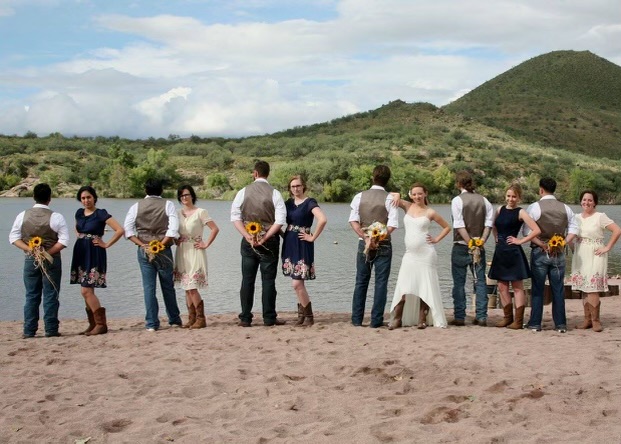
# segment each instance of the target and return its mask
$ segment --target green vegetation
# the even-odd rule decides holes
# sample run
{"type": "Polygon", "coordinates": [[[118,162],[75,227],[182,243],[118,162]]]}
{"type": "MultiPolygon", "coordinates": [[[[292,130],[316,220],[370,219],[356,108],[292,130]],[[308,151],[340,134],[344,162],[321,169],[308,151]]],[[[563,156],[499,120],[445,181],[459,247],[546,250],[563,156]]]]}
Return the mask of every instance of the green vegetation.
{"type": "Polygon", "coordinates": [[[433,203],[448,202],[454,194],[454,173],[466,168],[475,174],[479,192],[496,202],[503,202],[505,188],[513,181],[520,182],[525,190],[525,201],[536,200],[540,176],[556,177],[560,198],[576,203],[580,191],[586,187],[598,189],[601,203],[621,203],[621,167],[618,131],[621,125],[621,68],[587,53],[559,52],[533,59],[496,78],[443,109],[424,103],[408,104],[398,100],[376,109],[305,127],[297,127],[270,135],[233,139],[170,136],[166,139],[129,140],[116,137],[67,138],[57,132],[42,138],[31,132],[22,137],[0,136],[0,189],[7,190],[29,177],[50,183],[60,195],[72,196],[80,185],[92,184],[103,197],[141,197],[144,180],[153,176],[166,180],[170,197],[181,183],[192,183],[201,198],[232,199],[236,191],[250,182],[252,165],[257,158],[267,160],[272,166],[271,183],[283,191],[291,174],[306,175],[311,195],[322,201],[346,202],[357,192],[369,186],[372,168],[379,163],[389,164],[393,172],[390,188],[405,193],[412,183],[421,182],[428,186],[433,203]],[[547,120],[552,110],[577,126],[573,131],[558,128],[558,120],[547,120]],[[562,89],[572,79],[576,80],[570,90],[562,89]],[[581,62],[579,69],[574,65],[576,56],[581,62]],[[581,77],[593,70],[588,81],[581,77]],[[573,141],[560,143],[561,137],[573,141]],[[538,121],[538,128],[529,127],[538,121]]]}

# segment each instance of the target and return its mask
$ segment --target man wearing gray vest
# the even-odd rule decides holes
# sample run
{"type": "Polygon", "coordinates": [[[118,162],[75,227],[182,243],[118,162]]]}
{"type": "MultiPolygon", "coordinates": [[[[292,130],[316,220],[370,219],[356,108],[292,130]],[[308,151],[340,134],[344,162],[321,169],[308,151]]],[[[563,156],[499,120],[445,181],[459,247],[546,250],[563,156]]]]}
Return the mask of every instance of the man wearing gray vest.
{"type": "Polygon", "coordinates": [[[172,202],[162,199],[163,188],[161,180],[150,179],[145,182],[146,198],[130,207],[124,223],[125,236],[139,247],[137,251],[137,259],[141,271],[146,313],[145,318],[145,326],[147,331],[154,332],[160,328],[159,307],[156,295],[156,281],[158,277],[170,326],[181,326],[182,322],[176,296],[173,279],[173,260],[171,245],[178,236],[179,222],[175,207],[172,202]],[[159,240],[166,248],[151,259],[146,253],[149,243],[154,240],[159,240]]]}
{"type": "MultiPolygon", "coordinates": [[[[542,330],[543,297],[546,278],[548,279],[552,296],[552,314],[555,328],[558,332],[565,333],[567,329],[564,295],[565,253],[549,253],[548,241],[556,234],[566,237],[566,242],[570,243],[579,231],[573,212],[569,206],[557,200],[554,194],[557,185],[555,180],[551,178],[542,178],[539,183],[539,190],[540,200],[530,205],[527,210],[528,214],[536,221],[541,230],[541,235],[531,241],[531,270],[532,274],[531,303],[531,313],[528,326],[532,331],[538,332],[542,330]]],[[[525,224],[524,233],[529,231],[525,224]]]]}
{"type": "Polygon", "coordinates": [[[492,229],[494,213],[493,207],[487,199],[474,191],[474,182],[470,173],[466,171],[459,171],[456,176],[456,186],[461,193],[452,200],[451,207],[454,237],[451,258],[451,266],[453,282],[452,296],[454,305],[454,319],[448,324],[456,326],[464,326],[466,314],[466,295],[465,288],[468,268],[473,273],[476,298],[476,312],[473,324],[485,327],[487,323],[487,307],[488,303],[486,279],[486,263],[484,246],[480,246],[480,256],[477,263],[468,246],[470,239],[480,239],[485,243],[492,229]]]}
{"type": "Polygon", "coordinates": [[[281,228],[286,222],[286,208],[281,193],[272,187],[267,181],[270,171],[270,165],[264,161],[256,161],[252,174],[254,182],[239,191],[232,204],[231,211],[231,221],[242,236],[240,251],[241,255],[242,282],[240,292],[241,311],[238,326],[250,328],[253,316],[252,312],[254,297],[256,276],[259,269],[261,273],[263,321],[265,326],[284,325],[285,321],[278,319],[276,309],[276,299],[277,293],[275,284],[278,268],[280,237],[279,233],[281,228]],[[256,224],[259,232],[255,234],[250,233],[247,226],[256,224]]]}
{"type": "Polygon", "coordinates": [[[373,184],[371,188],[355,195],[351,203],[351,210],[349,218],[350,225],[359,238],[356,260],[356,279],[352,305],[352,325],[357,326],[362,326],[368,287],[371,277],[372,268],[375,267],[375,287],[370,326],[372,328],[377,328],[383,325],[385,308],[387,296],[387,286],[391,268],[392,254],[392,247],[390,235],[398,226],[398,215],[397,208],[392,205],[392,197],[385,189],[391,177],[391,171],[387,165],[377,165],[373,171],[373,184]],[[374,222],[380,222],[387,227],[388,237],[380,242],[374,257],[370,261],[365,251],[365,237],[368,237],[364,230],[374,222]]]}
{"type": "Polygon", "coordinates": [[[60,213],[54,212],[48,207],[51,200],[51,189],[48,184],[42,183],[34,187],[33,196],[36,203],[32,208],[20,213],[16,218],[9,235],[9,242],[26,253],[23,271],[23,278],[26,292],[25,296],[23,338],[33,338],[38,330],[39,308],[43,299],[45,337],[60,336],[58,314],[62,267],[60,251],[69,244],[69,232],[65,219],[60,213]],[[41,238],[41,246],[52,258],[52,262],[43,261],[44,270],[37,264],[29,246],[29,241],[36,237],[41,238]]]}

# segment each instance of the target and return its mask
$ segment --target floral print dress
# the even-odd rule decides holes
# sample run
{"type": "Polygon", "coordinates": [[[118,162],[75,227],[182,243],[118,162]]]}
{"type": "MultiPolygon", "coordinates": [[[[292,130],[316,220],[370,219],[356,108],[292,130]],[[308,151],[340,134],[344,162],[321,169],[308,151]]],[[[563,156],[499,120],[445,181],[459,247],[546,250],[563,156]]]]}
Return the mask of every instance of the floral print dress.
{"type": "Polygon", "coordinates": [[[579,228],[579,232],[572,260],[572,269],[571,280],[572,290],[587,292],[604,292],[608,290],[607,277],[608,253],[598,256],[594,254],[596,250],[604,246],[604,231],[606,226],[614,222],[604,213],[597,212],[587,218],[583,218],[581,213],[575,217],[579,228]]]}
{"type": "Polygon", "coordinates": [[[112,216],[104,209],[96,209],[91,215],[86,216],[83,208],[77,210],[75,217],[78,236],[73,251],[70,273],[70,284],[79,284],[83,287],[106,288],[107,256],[105,248],[98,247],[93,244],[93,239],[103,237],[106,221],[112,216]]]}
{"type": "Polygon", "coordinates": [[[304,280],[310,280],[315,279],[314,254],[314,243],[300,240],[298,236],[300,232],[305,232],[309,233],[314,220],[313,209],[319,206],[316,200],[312,198],[307,198],[300,204],[296,205],[293,198],[286,200],[285,204],[287,211],[287,225],[284,237],[282,252],[282,268],[284,276],[289,276],[293,279],[304,280]]]}
{"type": "Polygon", "coordinates": [[[207,287],[208,283],[207,278],[207,257],[206,250],[202,249],[196,249],[194,246],[195,242],[201,242],[205,225],[212,220],[205,209],[199,208],[190,215],[187,218],[181,208],[178,213],[179,217],[179,242],[175,254],[174,280],[185,290],[198,289],[207,287]]]}

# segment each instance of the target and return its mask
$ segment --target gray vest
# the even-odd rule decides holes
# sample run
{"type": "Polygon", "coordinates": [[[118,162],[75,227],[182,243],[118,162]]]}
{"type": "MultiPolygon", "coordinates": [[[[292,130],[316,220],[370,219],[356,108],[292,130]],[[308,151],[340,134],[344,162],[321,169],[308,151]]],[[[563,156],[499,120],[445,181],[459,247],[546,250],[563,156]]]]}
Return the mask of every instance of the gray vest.
{"type": "Polygon", "coordinates": [[[563,203],[555,199],[546,199],[538,201],[541,211],[541,215],[537,223],[541,230],[542,231],[539,237],[543,242],[548,242],[551,237],[555,234],[559,234],[564,237],[569,223],[565,206],[563,203]]]}
{"type": "MultiPolygon", "coordinates": [[[[385,205],[388,194],[385,190],[375,189],[369,189],[361,193],[360,205],[359,208],[360,224],[363,229],[375,222],[379,222],[386,225],[388,221],[388,212],[385,205]]],[[[391,239],[390,233],[385,241],[390,241],[391,239]]]]}
{"type": "Polygon", "coordinates": [[[22,240],[27,244],[31,238],[38,236],[42,238],[43,242],[43,247],[47,250],[57,243],[58,239],[58,235],[50,226],[50,220],[53,212],[49,209],[45,208],[35,207],[25,211],[21,232],[22,240]]]}
{"type": "Polygon", "coordinates": [[[275,218],[275,209],[273,201],[273,193],[274,189],[269,183],[261,181],[256,181],[246,187],[244,193],[244,199],[241,208],[242,218],[244,223],[251,222],[258,222],[262,224],[265,229],[274,224],[275,218]]]}
{"type": "Polygon", "coordinates": [[[143,243],[147,243],[154,239],[161,240],[165,235],[168,229],[169,219],[166,213],[166,200],[159,198],[146,198],[138,203],[137,213],[135,222],[136,226],[137,236],[143,243]]]}
{"type": "MultiPolygon", "coordinates": [[[[462,193],[458,196],[462,201],[462,213],[466,229],[470,237],[482,237],[485,226],[486,212],[485,198],[482,196],[473,192],[468,192],[466,193],[462,193]]],[[[463,241],[462,237],[459,233],[457,229],[453,229],[454,241],[463,241]]]]}

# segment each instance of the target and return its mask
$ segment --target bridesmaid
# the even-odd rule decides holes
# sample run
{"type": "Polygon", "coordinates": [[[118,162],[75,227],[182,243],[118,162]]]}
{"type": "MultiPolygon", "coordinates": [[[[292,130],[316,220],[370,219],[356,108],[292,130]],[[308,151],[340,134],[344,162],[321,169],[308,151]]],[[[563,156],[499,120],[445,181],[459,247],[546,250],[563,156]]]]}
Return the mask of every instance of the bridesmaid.
{"type": "Polygon", "coordinates": [[[494,236],[496,240],[496,247],[489,272],[488,277],[497,281],[504,314],[504,319],[495,325],[499,327],[507,327],[511,329],[523,329],[523,319],[526,302],[523,284],[523,279],[531,278],[531,273],[527,259],[520,245],[529,242],[540,234],[541,230],[536,223],[525,210],[517,206],[522,197],[521,187],[517,184],[512,184],[505,192],[506,205],[498,208],[496,214],[493,229],[494,236]],[[524,222],[531,231],[528,236],[521,238],[517,237],[524,222]],[[513,312],[513,306],[509,288],[509,284],[513,288],[515,299],[515,318],[513,312]]]}
{"type": "Polygon", "coordinates": [[[315,199],[306,196],[306,183],[299,174],[291,178],[288,185],[289,192],[291,197],[285,202],[287,213],[286,219],[287,223],[282,249],[282,269],[285,276],[292,277],[292,286],[297,296],[298,302],[298,320],[295,326],[312,326],[314,322],[312,307],[308,292],[305,286],[305,280],[315,279],[314,256],[314,243],[322,232],[327,222],[326,217],[315,199]],[[314,234],[310,231],[314,218],[318,218],[314,234]]]}
{"type": "Polygon", "coordinates": [[[98,199],[95,189],[89,186],[82,186],[77,193],[77,199],[84,206],[75,213],[77,239],[74,246],[70,274],[70,284],[81,284],[81,293],[85,301],[89,326],[80,334],[94,335],[107,333],[107,323],[105,309],[101,304],[94,291],[95,288],[106,288],[107,257],[106,250],[118,241],[124,235],[124,228],[104,209],[98,209],[95,205],[98,199]],[[107,243],[102,239],[106,225],[113,229],[114,233],[107,243]]]}
{"type": "Polygon", "coordinates": [[[185,290],[186,302],[189,314],[188,323],[182,327],[194,329],[206,327],[206,320],[204,310],[204,303],[198,290],[208,286],[207,275],[207,255],[205,250],[212,244],[218,234],[219,229],[215,222],[209,217],[207,210],[195,206],[197,198],[194,189],[189,185],[183,185],[177,189],[178,200],[183,206],[178,212],[179,220],[179,238],[176,242],[177,246],[175,257],[174,280],[185,290]],[[207,240],[203,240],[204,225],[209,226],[210,234],[207,240]]]}
{"type": "Polygon", "coordinates": [[[592,328],[596,332],[601,332],[603,329],[600,322],[600,293],[608,290],[607,281],[607,273],[608,253],[613,247],[621,235],[621,228],[604,213],[594,211],[598,203],[598,196],[594,191],[584,190],[580,196],[582,211],[576,218],[579,229],[572,261],[572,273],[571,278],[572,290],[577,290],[583,292],[584,323],[576,328],[583,329],[592,328]],[[612,233],[608,242],[604,245],[604,228],[612,233]]]}

